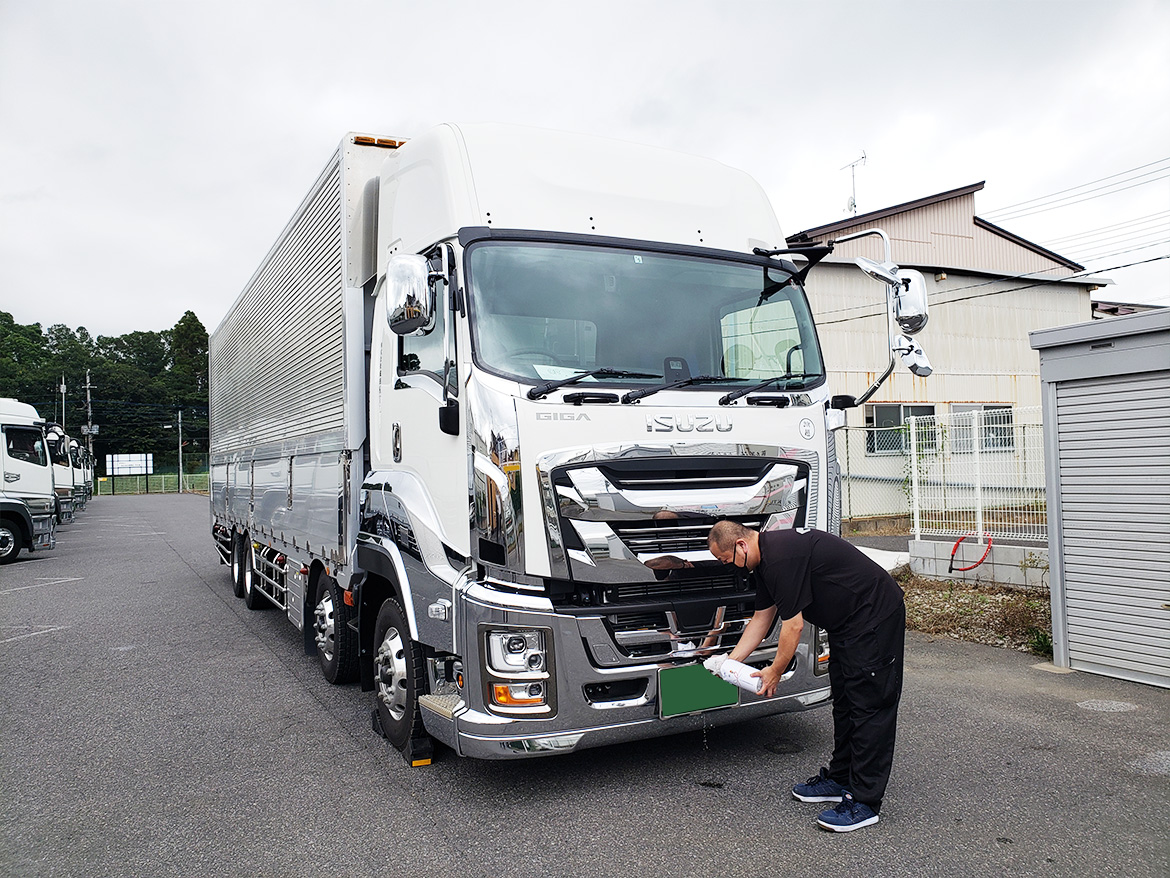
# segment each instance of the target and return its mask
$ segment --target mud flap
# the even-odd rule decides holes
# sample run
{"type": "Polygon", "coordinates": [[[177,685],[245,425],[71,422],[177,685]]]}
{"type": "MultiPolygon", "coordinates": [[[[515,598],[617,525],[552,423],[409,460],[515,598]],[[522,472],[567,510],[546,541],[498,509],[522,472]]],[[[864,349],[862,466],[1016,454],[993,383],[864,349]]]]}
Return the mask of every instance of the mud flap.
{"type": "MultiPolygon", "coordinates": [[[[401,752],[408,765],[412,767],[421,767],[431,764],[433,757],[433,739],[425,733],[408,740],[406,745],[401,752]]],[[[373,709],[371,713],[372,729],[383,738],[387,737],[381,723],[377,709],[373,709]]]]}

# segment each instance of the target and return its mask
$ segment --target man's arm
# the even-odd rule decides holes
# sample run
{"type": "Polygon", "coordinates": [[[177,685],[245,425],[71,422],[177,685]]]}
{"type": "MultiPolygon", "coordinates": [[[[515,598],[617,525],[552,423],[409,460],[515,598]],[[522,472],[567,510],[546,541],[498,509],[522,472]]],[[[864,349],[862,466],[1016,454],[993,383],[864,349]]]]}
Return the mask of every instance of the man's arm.
{"type": "Polygon", "coordinates": [[[781,622],[776,657],[770,665],[751,676],[762,678],[763,684],[759,694],[769,697],[774,695],[781,677],[794,655],[800,640],[803,628],[803,615],[799,612],[791,618],[781,622]]]}
{"type": "Polygon", "coordinates": [[[742,662],[757,648],[769,631],[777,612],[777,607],[774,605],[763,610],[756,610],[746,625],[736,646],[729,655],[731,659],[742,662]]]}

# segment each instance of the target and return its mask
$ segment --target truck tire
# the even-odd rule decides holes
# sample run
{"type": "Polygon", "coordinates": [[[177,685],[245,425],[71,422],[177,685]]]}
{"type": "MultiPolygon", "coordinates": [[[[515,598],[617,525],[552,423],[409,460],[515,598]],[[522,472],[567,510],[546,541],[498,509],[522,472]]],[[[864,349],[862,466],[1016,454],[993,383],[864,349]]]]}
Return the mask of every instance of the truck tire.
{"type": "Polygon", "coordinates": [[[8,519],[0,520],[0,564],[5,564],[14,561],[23,547],[23,540],[21,532],[17,526],[8,519]]]}
{"type": "Polygon", "coordinates": [[[242,598],[244,594],[243,571],[243,542],[241,536],[233,533],[231,544],[231,557],[230,572],[233,585],[233,591],[236,597],[242,598]]]}
{"type": "Polygon", "coordinates": [[[389,598],[381,605],[375,625],[373,658],[376,704],[376,709],[383,734],[398,750],[404,750],[412,739],[424,735],[418,698],[425,692],[425,671],[421,648],[410,637],[408,624],[403,611],[397,600],[389,598]]]}
{"type": "Polygon", "coordinates": [[[246,533],[242,542],[241,573],[241,581],[244,602],[247,608],[254,611],[268,608],[271,604],[260,591],[255,581],[254,550],[250,539],[246,533]]]}
{"type": "Polygon", "coordinates": [[[355,609],[344,602],[342,589],[331,576],[321,575],[318,579],[314,612],[314,634],[319,662],[325,679],[331,683],[338,685],[350,682],[356,678],[358,667],[358,635],[348,624],[355,617],[355,609]]]}

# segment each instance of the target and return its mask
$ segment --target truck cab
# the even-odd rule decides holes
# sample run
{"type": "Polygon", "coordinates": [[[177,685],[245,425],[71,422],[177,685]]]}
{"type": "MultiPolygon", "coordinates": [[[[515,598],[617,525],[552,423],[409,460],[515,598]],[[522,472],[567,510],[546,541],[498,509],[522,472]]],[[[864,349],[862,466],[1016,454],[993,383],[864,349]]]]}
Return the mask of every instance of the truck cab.
{"type": "MultiPolygon", "coordinates": [[[[386,588],[401,594],[406,640],[419,642],[430,675],[416,699],[425,731],[466,755],[493,758],[567,750],[814,706],[830,695],[822,641],[810,628],[775,698],[738,697],[734,705],[705,703],[671,678],[698,658],[733,647],[754,607],[754,586],[712,558],[705,541],[713,522],[728,517],[757,528],[839,528],[836,466],[826,422],[829,396],[817,335],[801,282],[809,258],[760,255],[785,245],[770,204],[750,176],[715,162],[606,140],[492,126],[443,127],[402,147],[382,165],[378,222],[380,288],[372,315],[369,411],[370,473],[364,484],[357,562],[368,570],[361,607],[383,727],[401,741],[414,704],[397,696],[411,685],[407,666],[386,656],[386,632],[399,629],[375,616],[386,588]]],[[[775,655],[776,631],[750,660],[763,663],[775,655]]]]}
{"type": "Polygon", "coordinates": [[[69,450],[70,438],[59,424],[49,423],[45,433],[52,467],[56,497],[57,524],[66,524],[74,521],[77,505],[75,496],[74,473],[69,450]]]}
{"type": "Polygon", "coordinates": [[[55,545],[55,496],[52,469],[44,429],[45,425],[33,407],[10,398],[0,398],[0,518],[0,564],[14,561],[22,550],[52,549],[55,545]]]}

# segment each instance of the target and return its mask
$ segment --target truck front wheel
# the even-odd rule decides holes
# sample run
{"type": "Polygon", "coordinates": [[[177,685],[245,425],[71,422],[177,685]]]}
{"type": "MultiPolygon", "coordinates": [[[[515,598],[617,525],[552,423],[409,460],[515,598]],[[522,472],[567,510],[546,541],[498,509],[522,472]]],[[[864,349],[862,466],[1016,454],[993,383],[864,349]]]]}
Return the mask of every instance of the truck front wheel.
{"type": "Polygon", "coordinates": [[[418,699],[425,687],[424,666],[421,648],[410,638],[409,628],[402,608],[395,599],[389,598],[381,606],[376,620],[374,640],[375,653],[373,658],[377,712],[382,732],[398,750],[404,750],[411,739],[424,735],[418,699]]]}
{"type": "Polygon", "coordinates": [[[355,677],[358,665],[358,634],[348,625],[355,614],[355,609],[345,603],[341,588],[332,577],[323,574],[318,580],[314,613],[314,634],[319,661],[325,679],[334,684],[350,683],[355,677]]]}
{"type": "Polygon", "coordinates": [[[0,523],[0,564],[8,563],[15,560],[23,546],[21,531],[11,522],[3,519],[0,523]]]}

